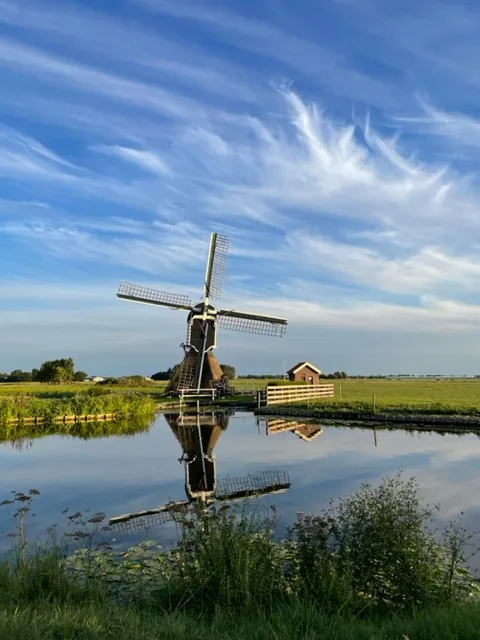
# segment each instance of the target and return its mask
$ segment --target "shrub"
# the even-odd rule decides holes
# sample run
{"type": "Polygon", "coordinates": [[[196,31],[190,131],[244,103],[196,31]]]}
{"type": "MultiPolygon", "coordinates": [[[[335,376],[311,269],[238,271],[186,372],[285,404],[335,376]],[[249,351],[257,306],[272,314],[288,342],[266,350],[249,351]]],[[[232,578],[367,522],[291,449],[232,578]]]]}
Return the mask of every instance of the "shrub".
{"type": "MultiPolygon", "coordinates": [[[[460,530],[451,530],[448,534],[449,544],[439,545],[429,524],[434,511],[421,503],[418,486],[414,479],[403,482],[399,473],[394,479],[385,479],[375,488],[368,484],[362,485],[359,491],[334,503],[318,518],[300,515],[290,531],[290,537],[296,543],[299,572],[304,584],[318,594],[333,593],[336,602],[339,591],[349,593],[358,606],[364,606],[365,602],[377,607],[400,608],[421,606],[461,596],[467,586],[462,577],[463,558],[460,530]]],[[[474,582],[468,577],[469,590],[474,582]]]]}

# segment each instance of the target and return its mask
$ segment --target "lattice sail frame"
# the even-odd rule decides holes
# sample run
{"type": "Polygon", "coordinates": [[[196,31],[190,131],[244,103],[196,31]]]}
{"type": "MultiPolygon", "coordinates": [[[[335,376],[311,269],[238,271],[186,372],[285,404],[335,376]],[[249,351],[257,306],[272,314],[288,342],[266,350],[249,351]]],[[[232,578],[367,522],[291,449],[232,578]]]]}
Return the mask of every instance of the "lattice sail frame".
{"type": "Polygon", "coordinates": [[[248,474],[242,477],[226,477],[217,481],[217,487],[215,493],[215,497],[219,500],[227,500],[237,494],[243,494],[269,492],[274,492],[278,488],[282,488],[290,484],[289,472],[285,470],[267,470],[259,472],[248,474]]]}
{"type": "Polygon", "coordinates": [[[265,335],[277,337],[282,337],[285,335],[287,324],[281,323],[276,323],[258,319],[246,318],[235,316],[217,315],[217,325],[224,329],[260,335],[265,335]]]}
{"type": "MultiPolygon", "coordinates": [[[[217,501],[222,502],[238,499],[243,499],[249,496],[262,496],[287,490],[291,484],[290,478],[287,470],[266,470],[240,477],[227,477],[217,482],[217,487],[213,497],[207,500],[205,504],[212,504],[217,501]]],[[[185,501],[174,502],[152,509],[111,518],[108,524],[119,532],[128,533],[137,532],[156,525],[163,525],[175,520],[175,513],[187,511],[189,502],[185,501]]]]}
{"type": "Polygon", "coordinates": [[[150,304],[154,304],[189,310],[192,308],[193,304],[190,298],[186,295],[170,293],[126,282],[121,282],[117,293],[117,297],[134,301],[143,302],[150,304]]]}
{"type": "Polygon", "coordinates": [[[227,254],[230,242],[230,238],[228,236],[215,233],[212,235],[205,279],[205,297],[220,298],[222,294],[223,286],[223,279],[225,268],[227,254]]]}

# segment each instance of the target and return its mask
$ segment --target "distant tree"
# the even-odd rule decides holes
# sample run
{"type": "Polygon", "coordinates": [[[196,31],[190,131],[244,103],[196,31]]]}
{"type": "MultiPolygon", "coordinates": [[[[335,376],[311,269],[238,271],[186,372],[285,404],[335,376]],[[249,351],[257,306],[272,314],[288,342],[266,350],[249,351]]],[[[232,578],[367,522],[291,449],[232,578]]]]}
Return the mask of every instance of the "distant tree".
{"type": "Polygon", "coordinates": [[[171,379],[176,372],[180,365],[181,364],[177,364],[172,367],[170,367],[166,370],[164,371],[160,371],[156,373],[151,376],[151,379],[157,381],[167,381],[171,379]]]}
{"type": "Polygon", "coordinates": [[[32,379],[32,381],[38,381],[38,377],[39,371],[38,369],[34,368],[31,373],[32,379]]]}
{"type": "Polygon", "coordinates": [[[33,379],[30,372],[25,372],[19,369],[18,369],[11,372],[6,381],[9,382],[29,382],[33,379]]]}
{"type": "Polygon", "coordinates": [[[76,371],[74,375],[74,381],[79,382],[85,382],[88,377],[88,375],[86,372],[82,371],[76,371]]]}
{"type": "Polygon", "coordinates": [[[96,386],[126,386],[130,387],[147,386],[152,385],[151,381],[146,379],[145,376],[139,375],[133,375],[131,376],[127,376],[115,378],[116,377],[110,377],[103,380],[97,383],[96,382],[96,386]]]}
{"type": "Polygon", "coordinates": [[[344,379],[348,378],[348,376],[346,372],[345,371],[341,371],[340,373],[342,378],[344,379]]]}
{"type": "Polygon", "coordinates": [[[235,368],[231,365],[225,364],[220,364],[220,368],[222,369],[224,375],[230,380],[232,380],[236,378],[236,372],[235,368]]]}
{"type": "Polygon", "coordinates": [[[74,362],[72,358],[60,359],[43,362],[38,373],[38,381],[45,383],[56,383],[58,384],[72,381],[75,375],[74,362]]]}

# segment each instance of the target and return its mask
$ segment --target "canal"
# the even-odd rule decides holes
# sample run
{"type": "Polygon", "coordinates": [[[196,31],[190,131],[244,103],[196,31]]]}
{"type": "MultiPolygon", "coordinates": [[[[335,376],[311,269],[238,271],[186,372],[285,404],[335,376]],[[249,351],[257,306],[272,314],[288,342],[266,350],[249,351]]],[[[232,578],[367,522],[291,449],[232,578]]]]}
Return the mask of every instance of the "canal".
{"type": "MultiPolygon", "coordinates": [[[[442,523],[455,518],[463,511],[463,522],[468,530],[478,529],[480,502],[480,439],[474,434],[456,435],[397,430],[382,430],[290,422],[257,420],[250,412],[236,412],[231,415],[201,417],[206,431],[220,425],[210,440],[215,458],[215,480],[225,488],[253,476],[278,474],[289,479],[289,488],[281,493],[263,496],[255,503],[261,507],[275,504],[280,515],[278,533],[282,534],[297,512],[318,513],[330,500],[354,491],[364,481],[375,482],[402,469],[405,478],[416,477],[423,496],[430,504],[440,504],[439,519],[442,523]]],[[[152,508],[170,501],[186,500],[184,464],[181,459],[188,439],[195,427],[174,416],[159,415],[149,431],[138,435],[87,440],[64,436],[53,436],[0,444],[0,502],[11,496],[11,491],[40,490],[40,496],[36,497],[28,527],[30,539],[44,536],[49,527],[57,525],[60,532],[66,530],[69,514],[78,511],[105,512],[108,518],[152,508]]],[[[148,531],[138,527],[133,531],[117,531],[116,544],[129,545],[146,538],[168,543],[176,536],[172,523],[150,524],[148,531]]],[[[0,549],[5,550],[11,544],[7,534],[13,530],[7,507],[0,508],[0,549]]]]}

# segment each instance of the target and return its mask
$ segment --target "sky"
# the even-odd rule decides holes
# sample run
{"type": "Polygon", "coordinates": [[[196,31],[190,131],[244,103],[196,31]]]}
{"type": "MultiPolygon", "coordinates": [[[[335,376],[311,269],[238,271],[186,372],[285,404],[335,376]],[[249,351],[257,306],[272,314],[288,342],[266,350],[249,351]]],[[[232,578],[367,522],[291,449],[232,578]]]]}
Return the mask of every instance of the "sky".
{"type": "Polygon", "coordinates": [[[181,360],[186,313],[125,302],[115,297],[121,279],[200,299],[210,232],[217,231],[231,238],[221,305],[289,318],[288,334],[282,339],[222,331],[218,337],[217,359],[235,365],[239,373],[279,372],[304,359],[325,371],[344,370],[348,373],[480,373],[479,210],[480,86],[480,8],[470,2],[366,0],[242,0],[98,0],[68,1],[0,0],[0,371],[30,369],[51,358],[73,356],[78,367],[94,375],[152,374],[181,360]]]}

